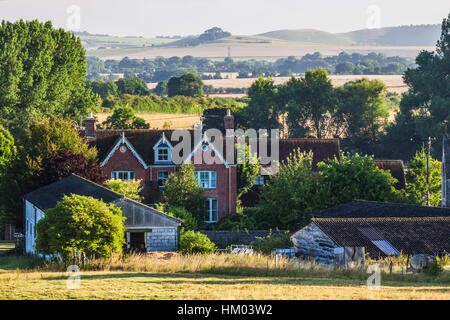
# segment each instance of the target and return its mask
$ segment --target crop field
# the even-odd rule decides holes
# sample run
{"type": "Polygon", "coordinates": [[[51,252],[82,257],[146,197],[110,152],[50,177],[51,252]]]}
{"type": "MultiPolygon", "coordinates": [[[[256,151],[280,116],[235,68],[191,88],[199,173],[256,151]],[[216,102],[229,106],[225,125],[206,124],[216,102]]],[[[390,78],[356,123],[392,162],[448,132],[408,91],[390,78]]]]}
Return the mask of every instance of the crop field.
{"type": "MultiPolygon", "coordinates": [[[[330,78],[334,86],[341,86],[347,82],[356,80],[364,77],[370,80],[377,79],[385,83],[388,91],[400,94],[406,92],[408,88],[403,81],[402,75],[329,75],[330,78]]],[[[205,85],[211,85],[215,88],[249,88],[256,78],[230,78],[228,79],[219,79],[203,80],[205,85]]],[[[288,81],[290,77],[275,77],[273,78],[275,85],[279,85],[288,81]]],[[[246,95],[238,93],[236,94],[215,94],[210,96],[225,97],[242,97],[246,95]]],[[[157,83],[148,83],[149,90],[156,87],[157,83]]]]}
{"type": "MultiPolygon", "coordinates": [[[[200,114],[179,114],[159,113],[141,112],[143,113],[135,112],[136,116],[143,118],[146,122],[150,124],[150,128],[155,129],[161,129],[165,128],[170,129],[192,129],[195,123],[200,121],[200,114]]],[[[107,117],[111,115],[111,113],[102,112],[95,115],[98,117],[98,122],[102,122],[106,120],[107,117]]]]}
{"type": "Polygon", "coordinates": [[[257,36],[233,36],[222,41],[191,47],[177,47],[168,45],[160,46],[142,45],[138,46],[96,47],[87,48],[87,55],[93,55],[103,59],[121,59],[126,56],[139,59],[146,58],[151,59],[160,56],[167,58],[174,56],[182,57],[188,55],[198,57],[202,57],[222,59],[228,56],[228,48],[230,51],[231,56],[234,60],[245,59],[263,59],[271,61],[275,60],[281,57],[294,56],[303,56],[308,53],[320,52],[324,55],[335,55],[343,51],[351,53],[356,52],[363,54],[371,52],[379,52],[389,56],[415,57],[422,50],[434,50],[434,47],[398,46],[365,46],[347,45],[347,46],[316,43],[287,41],[257,36]]]}

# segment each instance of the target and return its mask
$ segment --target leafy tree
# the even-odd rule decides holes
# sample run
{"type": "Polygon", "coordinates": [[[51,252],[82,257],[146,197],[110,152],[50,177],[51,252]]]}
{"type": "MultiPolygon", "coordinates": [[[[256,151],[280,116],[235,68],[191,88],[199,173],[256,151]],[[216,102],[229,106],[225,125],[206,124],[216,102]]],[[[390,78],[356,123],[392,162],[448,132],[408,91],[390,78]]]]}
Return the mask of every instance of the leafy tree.
{"type": "Polygon", "coordinates": [[[338,108],[336,116],[341,119],[342,126],[345,127],[344,132],[344,143],[357,150],[362,150],[368,153],[367,146],[374,143],[379,142],[382,130],[389,114],[387,108],[385,97],[386,93],[386,88],[385,84],[378,80],[369,80],[364,78],[354,81],[347,82],[344,86],[337,88],[339,99],[338,108]]]}
{"type": "Polygon", "coordinates": [[[7,216],[6,218],[8,222],[18,225],[22,225],[23,213],[22,196],[38,187],[38,177],[42,169],[42,162],[50,153],[65,150],[73,154],[82,154],[89,164],[97,162],[97,150],[94,148],[90,148],[86,141],[81,138],[70,120],[62,119],[52,118],[40,122],[36,121],[32,122],[20,139],[16,140],[17,154],[5,174],[4,183],[0,183],[0,202],[4,205],[7,216]]]}
{"type": "Polygon", "coordinates": [[[108,129],[148,129],[150,125],[146,123],[145,120],[139,117],[135,116],[134,111],[129,105],[124,105],[126,106],[121,106],[117,107],[113,110],[113,114],[106,119],[102,124],[108,129]]]}
{"type": "Polygon", "coordinates": [[[102,185],[107,178],[102,171],[101,167],[95,161],[88,162],[82,154],[74,154],[66,150],[52,151],[42,162],[41,167],[41,171],[37,179],[37,188],[41,187],[60,180],[73,174],[76,174],[89,180],[102,185]]]}
{"type": "Polygon", "coordinates": [[[114,81],[86,81],[86,87],[91,89],[92,91],[93,92],[97,94],[103,99],[107,98],[109,96],[118,96],[118,87],[114,81]]]}
{"type": "Polygon", "coordinates": [[[154,90],[153,88],[153,93],[157,95],[163,97],[161,96],[166,96],[168,93],[168,81],[162,81],[158,83],[154,90]]]}
{"type": "Polygon", "coordinates": [[[256,154],[255,155],[256,149],[251,154],[249,145],[245,144],[243,145],[237,145],[237,151],[238,155],[242,152],[241,148],[244,148],[244,157],[245,155],[244,163],[237,165],[237,197],[239,200],[241,196],[246,193],[251,189],[254,184],[256,179],[260,176],[260,170],[261,166],[260,161],[256,154]]]}
{"type": "Polygon", "coordinates": [[[297,230],[308,223],[310,219],[310,214],[322,208],[324,201],[321,195],[321,188],[318,177],[312,170],[312,162],[313,156],[312,152],[308,153],[303,153],[296,149],[286,160],[281,162],[277,173],[273,175],[263,188],[260,196],[264,219],[267,228],[275,228],[291,230],[297,230]]]}
{"type": "Polygon", "coordinates": [[[329,207],[356,200],[366,200],[386,202],[396,202],[400,201],[400,193],[393,187],[397,180],[393,178],[389,172],[379,169],[375,164],[372,157],[355,155],[341,155],[341,161],[336,159],[327,161],[329,163],[319,163],[318,166],[320,170],[320,184],[324,191],[325,206],[329,207]]]}
{"type": "MultiPolygon", "coordinates": [[[[427,174],[427,155],[423,147],[422,147],[421,151],[417,151],[414,157],[408,162],[406,174],[407,188],[407,193],[408,201],[415,204],[426,206],[427,204],[428,181],[427,174]]],[[[441,202],[441,162],[430,157],[430,205],[435,206],[440,206],[441,202]]]]}
{"type": "Polygon", "coordinates": [[[355,67],[353,63],[347,61],[336,65],[335,70],[336,74],[352,74],[355,67]]]}
{"type": "Polygon", "coordinates": [[[297,126],[301,126],[304,122],[305,117],[311,124],[311,132],[314,137],[321,138],[325,137],[329,128],[330,118],[334,113],[336,106],[335,95],[333,87],[327,73],[328,72],[320,67],[314,70],[308,70],[303,78],[297,80],[291,79],[291,84],[297,88],[290,92],[295,94],[295,97],[290,99],[291,103],[287,106],[288,116],[288,122],[290,126],[289,130],[295,132],[299,130],[297,126]]]}
{"type": "Polygon", "coordinates": [[[97,157],[97,150],[94,148],[90,148],[87,142],[82,139],[74,126],[74,123],[68,119],[51,118],[41,121],[35,121],[30,124],[27,136],[20,142],[26,151],[27,158],[38,166],[40,165],[40,161],[46,157],[50,153],[55,151],[66,150],[74,154],[82,154],[88,162],[96,161],[97,157]]]}
{"type": "Polygon", "coordinates": [[[206,198],[203,190],[195,177],[195,167],[191,164],[184,164],[175,174],[171,174],[169,178],[165,183],[162,197],[165,204],[171,207],[180,207],[184,208],[194,216],[199,223],[205,221],[205,204],[206,198]]]}
{"type": "Polygon", "coordinates": [[[4,127],[0,125],[0,178],[6,172],[8,167],[16,156],[16,148],[14,144],[14,140],[11,134],[4,127]]]}
{"type": "Polygon", "coordinates": [[[32,21],[25,21],[21,20],[16,22],[3,21],[0,26],[0,67],[0,121],[14,133],[27,126],[29,120],[35,120],[55,116],[70,116],[78,119],[82,115],[86,115],[89,110],[94,110],[100,103],[100,99],[90,90],[85,88],[86,64],[85,50],[82,46],[80,39],[73,34],[62,29],[54,29],[51,22],[41,23],[36,20],[32,21]]]}
{"type": "Polygon", "coordinates": [[[146,83],[140,79],[136,78],[123,78],[116,81],[117,89],[118,93],[121,95],[125,94],[138,95],[149,95],[149,90],[146,83]]]}
{"type": "MultiPolygon", "coordinates": [[[[16,148],[14,144],[14,140],[9,131],[4,128],[0,124],[0,192],[5,192],[8,190],[9,184],[8,180],[4,177],[6,173],[10,170],[11,165],[15,159],[16,155],[16,148]]],[[[0,205],[0,226],[4,226],[6,216],[4,206],[5,208],[5,203],[1,202],[0,205]]],[[[2,236],[4,232],[0,232],[0,236],[2,236]]]]}
{"type": "Polygon", "coordinates": [[[121,209],[116,207],[112,204],[107,204],[100,200],[90,197],[75,195],[65,196],[55,207],[46,211],[45,217],[38,222],[36,227],[37,233],[36,248],[39,253],[46,254],[55,254],[60,253],[64,261],[70,261],[73,250],[83,253],[92,258],[96,256],[107,257],[113,252],[121,253],[123,245],[125,244],[124,238],[125,228],[121,209]]]}
{"type": "Polygon", "coordinates": [[[204,95],[203,88],[203,81],[197,76],[191,73],[189,73],[179,77],[173,77],[168,81],[167,88],[169,97],[177,96],[178,95],[194,97],[200,97],[204,95]]]}
{"type": "MultiPolygon", "coordinates": [[[[403,78],[409,89],[403,96],[400,106],[400,111],[395,118],[395,124],[388,129],[388,133],[384,140],[384,144],[389,146],[389,150],[384,150],[386,156],[407,159],[413,156],[415,150],[419,149],[428,136],[440,137],[444,134],[446,125],[450,119],[450,37],[450,13],[447,18],[442,21],[441,35],[436,47],[436,52],[422,51],[416,58],[416,68],[408,68],[405,72],[403,78]],[[396,148],[390,147],[397,142],[396,148]]],[[[438,147],[432,151],[436,156],[441,149],[438,141],[438,147]]]]}
{"type": "Polygon", "coordinates": [[[171,216],[179,219],[183,221],[182,226],[182,228],[181,233],[185,230],[197,230],[198,228],[198,223],[191,213],[184,208],[182,207],[172,207],[165,205],[162,203],[158,203],[155,208],[160,211],[171,216]]]}
{"type": "Polygon", "coordinates": [[[272,78],[265,78],[259,77],[250,87],[248,90],[249,103],[247,109],[247,113],[249,117],[249,126],[257,130],[260,129],[275,129],[280,127],[278,120],[281,111],[277,102],[277,91],[272,78]]]}
{"type": "Polygon", "coordinates": [[[105,181],[105,185],[109,187],[112,190],[123,195],[128,198],[137,201],[141,201],[142,197],[139,195],[142,189],[142,179],[134,180],[135,179],[126,181],[119,179],[112,179],[105,181]]]}
{"type": "Polygon", "coordinates": [[[205,235],[199,232],[195,232],[191,230],[180,234],[180,249],[183,254],[191,254],[200,253],[205,254],[212,253],[216,250],[216,245],[210,241],[210,239],[205,235]]]}

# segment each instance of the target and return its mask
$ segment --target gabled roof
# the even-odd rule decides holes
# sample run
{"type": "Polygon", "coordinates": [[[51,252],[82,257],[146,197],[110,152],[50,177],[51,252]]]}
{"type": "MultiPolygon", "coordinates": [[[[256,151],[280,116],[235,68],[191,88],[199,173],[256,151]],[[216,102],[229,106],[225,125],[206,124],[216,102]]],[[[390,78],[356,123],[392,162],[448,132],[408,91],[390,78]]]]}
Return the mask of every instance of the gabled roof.
{"type": "Polygon", "coordinates": [[[380,218],[395,217],[399,218],[406,217],[410,218],[413,217],[450,217],[450,208],[420,206],[405,204],[387,203],[371,201],[357,200],[320,211],[312,214],[316,218],[380,218]]]}
{"type": "Polygon", "coordinates": [[[48,185],[34,191],[25,195],[24,199],[28,201],[43,211],[56,206],[57,202],[61,200],[66,195],[75,194],[85,196],[90,196],[94,198],[99,199],[107,203],[123,198],[125,197],[120,194],[74,174],[61,180],[48,185]]]}
{"type": "Polygon", "coordinates": [[[387,255],[384,248],[388,247],[398,252],[402,252],[406,254],[418,254],[416,253],[434,254],[445,251],[450,252],[450,242],[449,238],[450,230],[450,217],[400,218],[314,218],[312,223],[316,224],[338,247],[365,247],[365,249],[372,257],[383,256],[387,255]]]}
{"type": "Polygon", "coordinates": [[[402,160],[374,160],[375,165],[380,169],[389,171],[394,178],[398,181],[394,186],[397,190],[405,189],[406,188],[406,184],[405,173],[403,162],[402,160]]]}
{"type": "MultiPolygon", "coordinates": [[[[144,129],[138,130],[135,129],[131,130],[96,130],[95,137],[89,139],[89,145],[97,147],[99,159],[102,161],[110,154],[114,147],[121,138],[123,133],[134,149],[148,166],[154,164],[154,154],[155,150],[153,148],[164,135],[167,140],[174,147],[179,141],[172,141],[171,137],[174,130],[164,130],[144,129]]],[[[316,169],[319,162],[336,157],[340,159],[339,139],[304,139],[279,139],[279,157],[280,161],[287,159],[292,152],[298,148],[302,151],[313,151],[314,155],[313,160],[313,168],[316,169]]],[[[194,130],[188,130],[191,134],[191,147],[194,148],[195,144],[193,136],[194,130]]],[[[271,140],[268,138],[268,150],[267,154],[271,156],[271,140]]],[[[225,157],[226,152],[225,149],[227,144],[224,141],[223,146],[224,150],[221,156],[225,157]]],[[[83,131],[80,131],[80,135],[83,135],[83,131]]]]}
{"type": "MultiPolygon", "coordinates": [[[[336,158],[340,161],[340,145],[338,139],[326,139],[304,138],[290,138],[288,139],[279,139],[279,162],[286,160],[295,150],[300,149],[301,152],[313,152],[313,162],[312,164],[313,170],[317,170],[317,163],[336,158]]],[[[272,155],[272,148],[271,139],[267,139],[267,145],[268,149],[267,153],[268,157],[272,155]]],[[[261,154],[260,149],[257,154],[261,154]]]]}
{"type": "Polygon", "coordinates": [[[155,227],[159,227],[176,226],[181,225],[182,221],[131,199],[127,198],[120,194],[77,175],[74,174],[61,180],[48,185],[25,195],[24,199],[28,201],[43,211],[54,207],[64,196],[74,194],[85,196],[89,196],[107,203],[114,203],[123,210],[123,215],[128,218],[125,222],[125,227],[143,225],[155,227]]]}

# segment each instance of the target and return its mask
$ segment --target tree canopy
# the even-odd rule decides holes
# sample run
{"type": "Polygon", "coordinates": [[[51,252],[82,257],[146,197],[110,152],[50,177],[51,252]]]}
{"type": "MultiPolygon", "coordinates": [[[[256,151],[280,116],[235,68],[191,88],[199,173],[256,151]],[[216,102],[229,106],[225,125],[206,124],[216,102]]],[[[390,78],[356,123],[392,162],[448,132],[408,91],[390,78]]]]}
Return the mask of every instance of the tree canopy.
{"type": "Polygon", "coordinates": [[[113,111],[112,115],[107,117],[107,119],[103,122],[103,126],[107,129],[148,129],[150,125],[146,123],[144,119],[136,116],[133,109],[128,105],[123,106],[117,106],[113,111]]]}
{"type": "MultiPolygon", "coordinates": [[[[423,147],[420,151],[416,151],[415,156],[408,162],[407,166],[408,170],[406,171],[407,191],[408,201],[414,204],[426,206],[427,204],[428,181],[427,168],[427,155],[423,147]]],[[[442,165],[440,161],[430,158],[430,205],[435,206],[441,206],[441,182],[442,184],[441,171],[442,165]]]]}
{"type": "Polygon", "coordinates": [[[79,119],[79,116],[87,114],[89,110],[95,109],[100,103],[99,97],[93,94],[91,90],[85,88],[86,64],[85,52],[82,46],[80,39],[73,34],[62,29],[54,29],[51,22],[41,23],[36,20],[32,21],[20,20],[16,22],[1,21],[0,30],[0,73],[0,120],[5,126],[14,131],[27,126],[29,120],[36,120],[54,116],[69,116],[79,119]]]}
{"type": "Polygon", "coordinates": [[[125,244],[124,235],[125,231],[124,220],[121,209],[116,207],[112,204],[107,204],[100,200],[90,197],[75,195],[65,196],[55,207],[46,211],[45,217],[38,222],[36,227],[37,233],[36,248],[39,253],[46,254],[55,254],[59,253],[65,261],[71,258],[73,249],[80,253],[84,253],[89,257],[107,257],[113,252],[121,253],[123,245],[125,244]]]}
{"type": "Polygon", "coordinates": [[[190,73],[177,77],[173,77],[168,81],[167,88],[168,96],[171,97],[179,95],[193,97],[200,97],[204,95],[203,88],[203,81],[197,76],[191,73],[190,73]]]}
{"type": "Polygon", "coordinates": [[[183,207],[195,217],[199,224],[205,221],[205,204],[206,198],[204,194],[204,191],[200,186],[194,174],[195,170],[194,165],[187,163],[180,168],[175,174],[171,174],[166,182],[165,181],[163,192],[163,200],[165,204],[171,207],[183,207]]]}

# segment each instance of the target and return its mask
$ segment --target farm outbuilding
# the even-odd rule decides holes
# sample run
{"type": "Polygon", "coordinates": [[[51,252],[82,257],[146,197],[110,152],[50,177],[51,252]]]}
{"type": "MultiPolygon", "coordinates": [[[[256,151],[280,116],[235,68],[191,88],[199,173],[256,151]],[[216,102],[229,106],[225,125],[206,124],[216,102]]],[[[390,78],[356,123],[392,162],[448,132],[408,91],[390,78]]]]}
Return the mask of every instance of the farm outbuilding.
{"type": "Polygon", "coordinates": [[[127,248],[145,251],[173,251],[178,249],[180,220],[165,214],[148,206],[127,198],[122,195],[95,183],[76,175],[72,175],[68,177],[27,194],[24,198],[25,222],[25,249],[26,253],[36,254],[35,243],[37,235],[36,226],[37,222],[45,216],[45,211],[56,206],[57,202],[61,200],[64,196],[74,194],[92,197],[114,205],[122,209],[123,214],[127,219],[125,220],[127,248]]]}
{"type": "Polygon", "coordinates": [[[334,262],[336,253],[346,248],[363,248],[371,257],[376,258],[390,255],[407,254],[425,254],[434,255],[444,252],[450,252],[450,208],[436,208],[399,204],[383,203],[367,201],[355,201],[321,211],[313,215],[312,222],[291,236],[297,256],[306,257],[311,257],[319,261],[334,262]]]}

